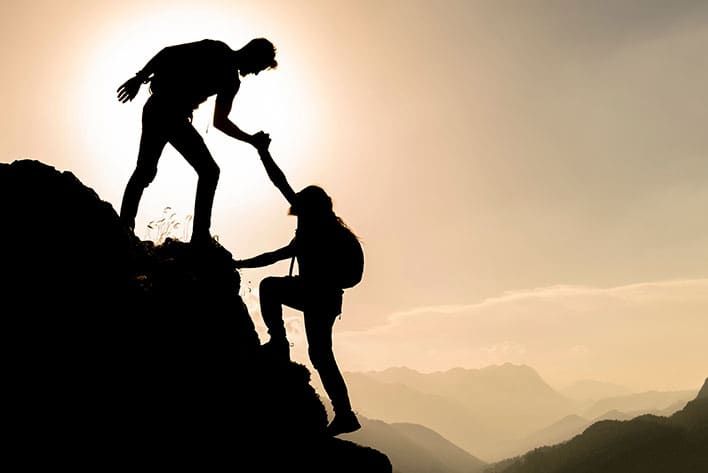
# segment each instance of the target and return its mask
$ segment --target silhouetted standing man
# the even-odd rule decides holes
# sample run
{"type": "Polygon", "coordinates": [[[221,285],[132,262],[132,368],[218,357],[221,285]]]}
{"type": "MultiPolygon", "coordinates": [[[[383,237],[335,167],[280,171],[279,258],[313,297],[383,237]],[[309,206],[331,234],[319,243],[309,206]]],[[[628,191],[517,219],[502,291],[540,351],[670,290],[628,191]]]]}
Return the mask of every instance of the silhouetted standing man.
{"type": "Polygon", "coordinates": [[[193,226],[192,242],[204,242],[212,239],[209,233],[213,200],[219,175],[219,169],[201,137],[191,124],[192,112],[210,96],[217,95],[212,125],[228,135],[257,147],[268,137],[265,133],[249,134],[243,131],[228,118],[234,98],[240,87],[240,76],[256,75],[263,70],[277,67],[273,43],[258,37],[235,52],[223,42],[207,39],[197,42],[166,47],[150,60],[142,70],[118,88],[118,100],[124,103],[131,100],[137,95],[141,84],[149,82],[152,94],[144,106],[142,120],[142,133],[136,169],[127,184],[122,201],[120,217],[127,226],[134,229],[138,206],[144,190],[155,178],[158,161],[165,146],[169,142],[185,158],[198,174],[193,226]]]}

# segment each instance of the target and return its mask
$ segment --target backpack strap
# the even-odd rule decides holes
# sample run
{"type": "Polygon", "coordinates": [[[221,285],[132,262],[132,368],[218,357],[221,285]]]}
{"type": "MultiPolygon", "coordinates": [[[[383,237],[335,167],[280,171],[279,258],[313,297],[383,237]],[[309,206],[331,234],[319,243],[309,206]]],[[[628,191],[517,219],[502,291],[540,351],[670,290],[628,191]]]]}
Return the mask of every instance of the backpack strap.
{"type": "MultiPolygon", "coordinates": [[[[297,251],[294,251],[294,253],[291,259],[289,270],[289,274],[288,275],[292,277],[294,272],[294,268],[296,260],[297,255],[297,251]]],[[[294,248],[297,248],[296,244],[297,238],[297,231],[294,236],[290,243],[290,245],[294,246],[294,248]]]]}

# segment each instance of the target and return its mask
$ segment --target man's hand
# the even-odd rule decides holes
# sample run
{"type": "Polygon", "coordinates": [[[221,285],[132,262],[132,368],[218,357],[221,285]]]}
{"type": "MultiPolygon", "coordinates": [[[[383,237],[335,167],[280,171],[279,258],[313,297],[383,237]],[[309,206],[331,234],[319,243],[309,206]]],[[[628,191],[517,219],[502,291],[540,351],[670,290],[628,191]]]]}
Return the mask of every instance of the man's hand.
{"type": "Polygon", "coordinates": [[[267,151],[271,141],[269,134],[262,131],[259,131],[252,136],[250,143],[260,152],[267,151]]]}
{"type": "Polygon", "coordinates": [[[120,86],[117,90],[117,98],[121,103],[125,103],[134,99],[138,92],[142,83],[140,79],[136,76],[128,80],[120,86]]]}

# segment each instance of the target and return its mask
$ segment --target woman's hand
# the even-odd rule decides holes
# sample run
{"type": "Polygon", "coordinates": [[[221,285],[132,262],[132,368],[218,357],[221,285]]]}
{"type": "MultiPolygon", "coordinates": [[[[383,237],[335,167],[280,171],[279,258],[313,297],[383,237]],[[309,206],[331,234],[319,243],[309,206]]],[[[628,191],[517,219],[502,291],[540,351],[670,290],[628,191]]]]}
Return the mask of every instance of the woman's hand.
{"type": "Polygon", "coordinates": [[[271,139],[269,134],[263,131],[259,131],[252,136],[251,144],[260,152],[267,151],[269,146],[271,142],[271,139]]]}

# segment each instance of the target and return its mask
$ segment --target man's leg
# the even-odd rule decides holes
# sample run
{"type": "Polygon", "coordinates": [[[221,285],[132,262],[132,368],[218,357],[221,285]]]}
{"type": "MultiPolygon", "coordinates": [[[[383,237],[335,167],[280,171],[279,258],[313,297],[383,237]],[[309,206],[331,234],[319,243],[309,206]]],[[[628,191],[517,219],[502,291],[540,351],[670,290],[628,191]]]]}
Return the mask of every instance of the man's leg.
{"type": "Polygon", "coordinates": [[[192,241],[210,239],[209,231],[211,222],[212,206],[220,172],[219,168],[211,155],[202,138],[190,123],[185,119],[183,124],[170,134],[169,141],[180,154],[185,158],[198,174],[198,180],[194,213],[192,241]]]}
{"type": "Polygon", "coordinates": [[[126,186],[121,204],[120,219],[133,231],[135,226],[135,220],[140,200],[145,189],[154,179],[157,172],[157,165],[161,154],[167,142],[166,134],[158,116],[151,110],[150,106],[146,104],[142,122],[142,132],[136,168],[130,178],[126,186]]]}

